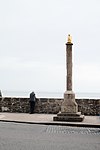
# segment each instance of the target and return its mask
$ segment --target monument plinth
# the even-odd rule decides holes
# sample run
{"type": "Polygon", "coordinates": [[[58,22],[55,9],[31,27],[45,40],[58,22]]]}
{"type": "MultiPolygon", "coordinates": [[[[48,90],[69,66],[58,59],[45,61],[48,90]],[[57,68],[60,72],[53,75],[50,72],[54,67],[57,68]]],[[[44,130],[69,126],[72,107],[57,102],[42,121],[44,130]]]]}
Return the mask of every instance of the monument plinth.
{"type": "Polygon", "coordinates": [[[64,100],[61,107],[61,112],[57,114],[57,116],[52,119],[55,121],[73,121],[71,122],[77,121],[75,122],[79,121],[83,121],[84,117],[84,115],[81,115],[81,112],[78,112],[78,106],[75,100],[75,94],[72,90],[72,47],[73,43],[72,42],[71,37],[72,36],[68,35],[68,40],[66,44],[66,73],[67,71],[66,75],[67,73],[66,78],[66,90],[64,94],[64,100]]]}

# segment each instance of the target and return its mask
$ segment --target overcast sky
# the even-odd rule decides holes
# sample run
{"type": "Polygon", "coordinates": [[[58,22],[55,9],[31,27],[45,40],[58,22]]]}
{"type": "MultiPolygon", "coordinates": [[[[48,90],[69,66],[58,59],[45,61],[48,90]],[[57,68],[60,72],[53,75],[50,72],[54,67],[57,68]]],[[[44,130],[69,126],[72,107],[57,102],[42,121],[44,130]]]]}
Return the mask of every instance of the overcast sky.
{"type": "Polygon", "coordinates": [[[64,92],[66,89],[66,48],[67,36],[69,33],[72,35],[73,49],[73,92],[100,92],[100,0],[1,0],[0,3],[0,90],[5,90],[31,91],[32,90],[37,91],[60,92],[64,92]]]}

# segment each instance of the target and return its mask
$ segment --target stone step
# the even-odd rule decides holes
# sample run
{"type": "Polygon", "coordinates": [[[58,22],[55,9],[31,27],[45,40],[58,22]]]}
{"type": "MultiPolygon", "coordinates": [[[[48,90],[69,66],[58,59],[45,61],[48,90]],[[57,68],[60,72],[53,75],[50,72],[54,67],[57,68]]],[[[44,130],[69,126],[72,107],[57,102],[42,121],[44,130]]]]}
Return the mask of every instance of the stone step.
{"type": "Polygon", "coordinates": [[[79,115],[81,116],[59,116],[53,117],[53,121],[60,121],[73,122],[82,122],[84,118],[84,115],[79,115]]]}
{"type": "Polygon", "coordinates": [[[80,116],[81,114],[81,112],[76,112],[78,113],[58,113],[57,116],[80,116]]]}

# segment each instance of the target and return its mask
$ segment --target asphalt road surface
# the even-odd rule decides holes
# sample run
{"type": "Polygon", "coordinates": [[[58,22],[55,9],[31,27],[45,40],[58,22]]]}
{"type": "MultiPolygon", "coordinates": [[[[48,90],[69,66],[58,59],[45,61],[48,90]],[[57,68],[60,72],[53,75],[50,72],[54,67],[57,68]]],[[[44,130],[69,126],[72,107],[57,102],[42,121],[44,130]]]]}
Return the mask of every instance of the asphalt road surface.
{"type": "Polygon", "coordinates": [[[91,128],[73,127],[61,126],[43,125],[24,124],[10,123],[6,123],[0,122],[0,150],[100,150],[100,128],[91,128]]]}

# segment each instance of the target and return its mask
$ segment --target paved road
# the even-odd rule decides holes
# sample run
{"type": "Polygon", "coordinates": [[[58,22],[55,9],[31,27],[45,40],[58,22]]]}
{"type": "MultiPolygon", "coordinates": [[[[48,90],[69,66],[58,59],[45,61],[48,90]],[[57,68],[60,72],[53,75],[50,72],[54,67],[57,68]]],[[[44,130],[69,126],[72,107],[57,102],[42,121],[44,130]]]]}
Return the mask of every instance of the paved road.
{"type": "Polygon", "coordinates": [[[86,128],[61,126],[57,126],[47,125],[49,126],[44,125],[22,124],[8,123],[4,123],[0,122],[0,150],[100,150],[100,128],[86,128]]]}

